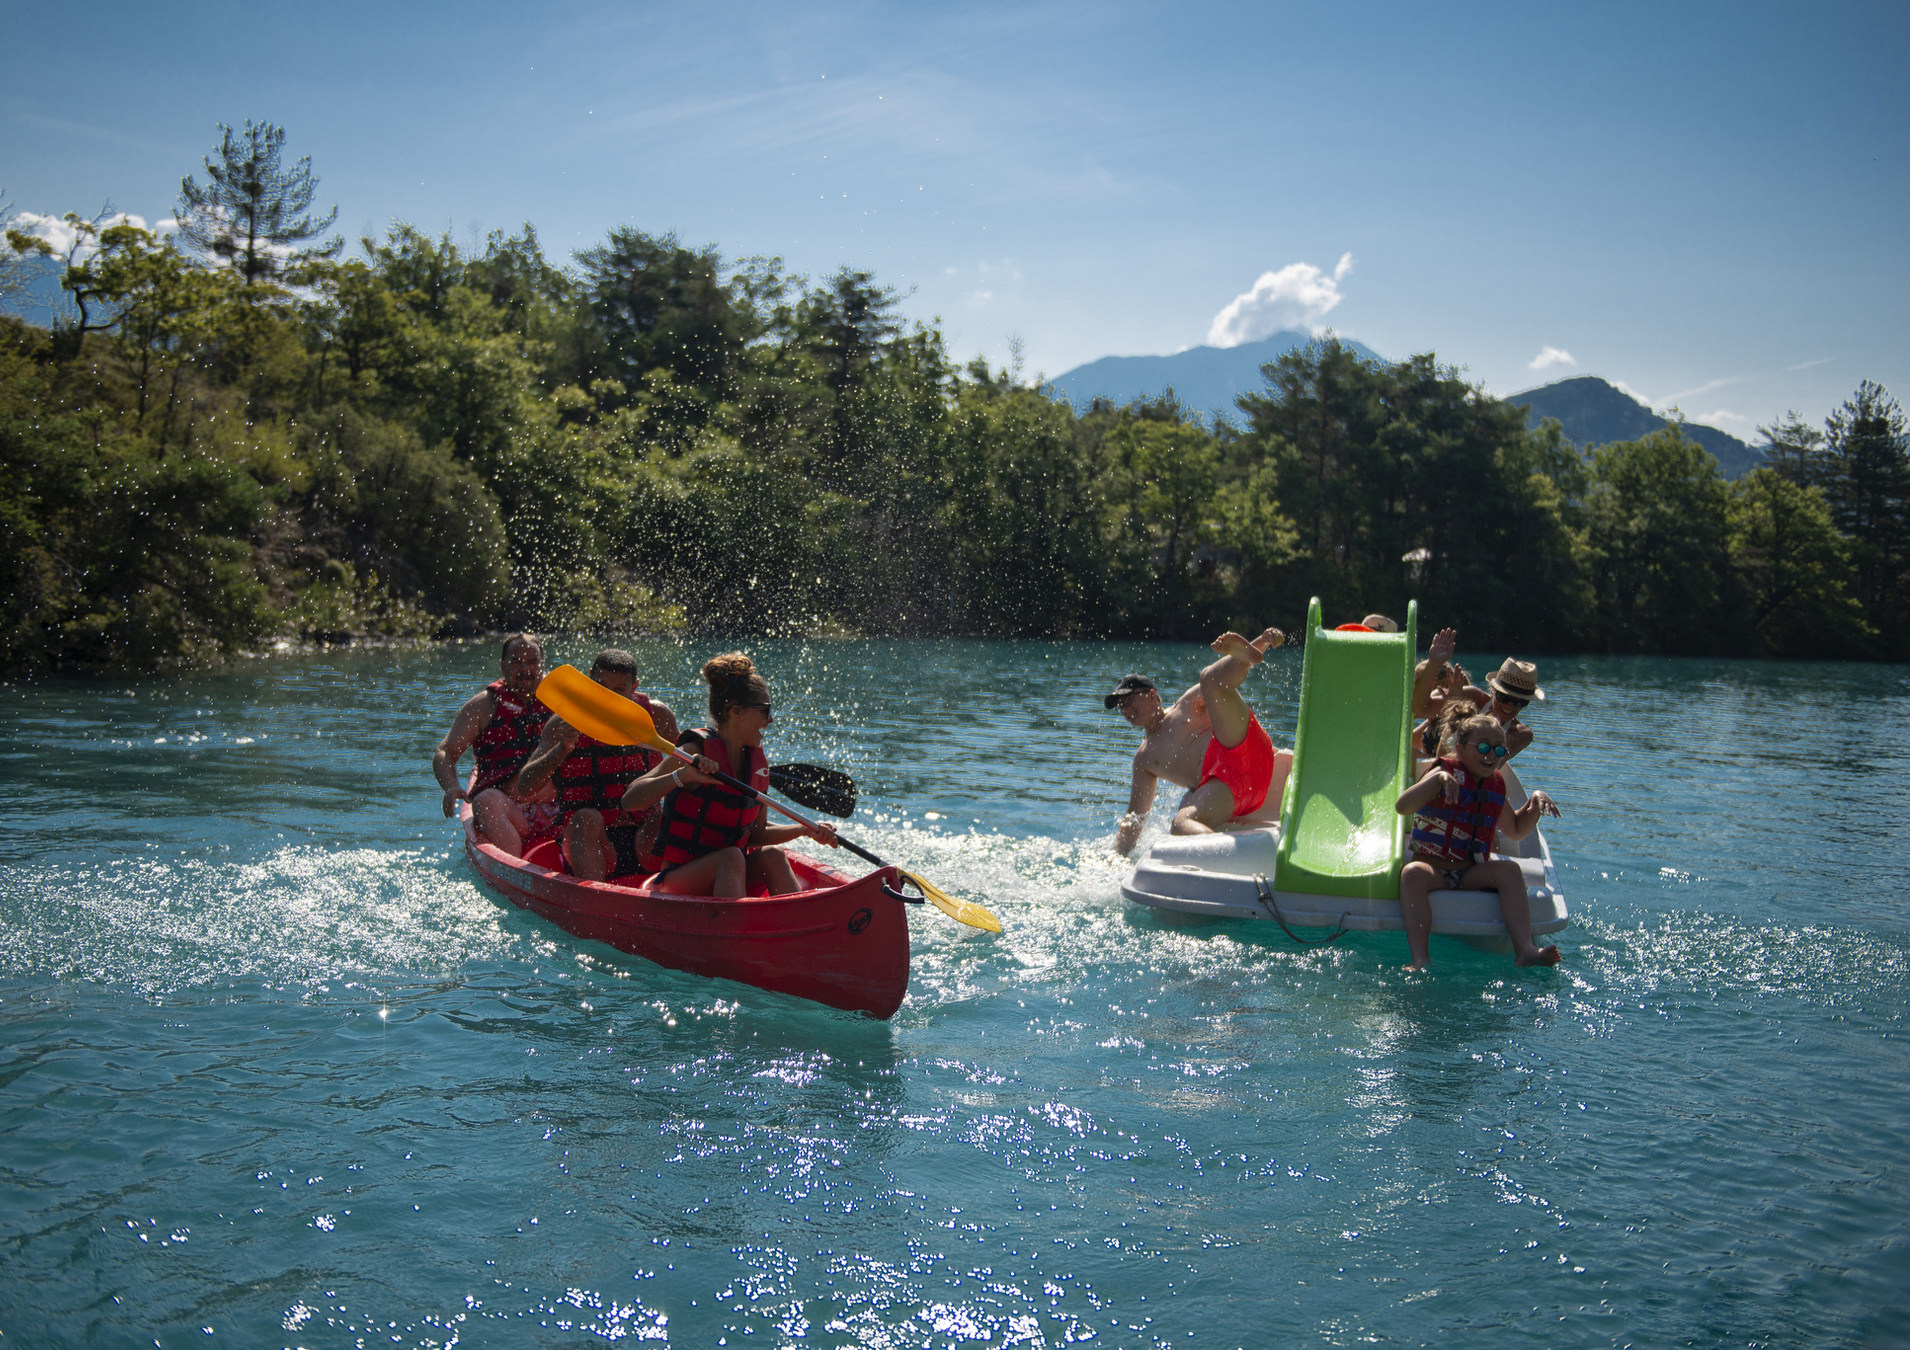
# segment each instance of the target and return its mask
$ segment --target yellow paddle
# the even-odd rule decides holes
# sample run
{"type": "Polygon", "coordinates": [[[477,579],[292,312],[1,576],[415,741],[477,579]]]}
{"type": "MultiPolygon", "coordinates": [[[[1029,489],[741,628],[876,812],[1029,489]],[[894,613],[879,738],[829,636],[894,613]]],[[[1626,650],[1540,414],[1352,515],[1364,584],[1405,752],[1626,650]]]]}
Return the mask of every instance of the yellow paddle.
{"type": "MultiPolygon", "coordinates": [[[[560,665],[546,675],[536,690],[539,699],[579,731],[609,745],[648,745],[688,765],[695,761],[657,733],[652,719],[642,706],[597,683],[571,665],[560,665]]],[[[1002,932],[1000,921],[988,909],[976,903],[954,899],[921,877],[897,868],[898,874],[945,914],[963,924],[996,933],[1002,932]]],[[[812,822],[728,774],[715,775],[726,784],[755,796],[790,819],[814,831],[812,822]]],[[[836,842],[877,867],[891,866],[884,860],[839,835],[836,842]]]]}

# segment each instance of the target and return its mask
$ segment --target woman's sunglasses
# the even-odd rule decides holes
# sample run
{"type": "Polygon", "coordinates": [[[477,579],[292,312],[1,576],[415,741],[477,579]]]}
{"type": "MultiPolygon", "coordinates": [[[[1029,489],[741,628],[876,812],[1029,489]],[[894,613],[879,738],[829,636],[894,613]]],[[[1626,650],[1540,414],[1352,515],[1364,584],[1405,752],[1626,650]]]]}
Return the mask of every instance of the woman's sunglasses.
{"type": "Polygon", "coordinates": [[[1495,756],[1501,759],[1506,758],[1509,754],[1508,747],[1504,744],[1496,744],[1486,741],[1476,742],[1474,748],[1481,757],[1489,759],[1495,756]]]}
{"type": "Polygon", "coordinates": [[[772,706],[770,702],[745,702],[733,705],[742,708],[753,708],[760,709],[767,714],[771,714],[772,706]]]}
{"type": "Polygon", "coordinates": [[[1495,690],[1493,696],[1495,701],[1511,708],[1516,712],[1525,709],[1530,703],[1530,699],[1516,698],[1508,696],[1495,690]]]}

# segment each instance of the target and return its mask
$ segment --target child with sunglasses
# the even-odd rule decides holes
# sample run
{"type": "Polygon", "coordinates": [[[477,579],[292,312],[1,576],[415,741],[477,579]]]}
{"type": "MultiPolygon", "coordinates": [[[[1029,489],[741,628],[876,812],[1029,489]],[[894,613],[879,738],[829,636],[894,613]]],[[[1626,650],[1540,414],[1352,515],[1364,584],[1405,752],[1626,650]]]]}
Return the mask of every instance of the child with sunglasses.
{"type": "Polygon", "coordinates": [[[1542,815],[1561,815],[1545,792],[1533,791],[1522,808],[1507,809],[1505,778],[1500,770],[1509,754],[1504,726],[1488,714],[1475,714],[1459,723],[1453,735],[1454,754],[1437,759],[1421,779],[1398,797],[1397,811],[1413,817],[1409,859],[1400,876],[1401,907],[1411,955],[1410,968],[1429,965],[1432,890],[1498,890],[1502,917],[1520,965],[1556,965],[1561,957],[1555,945],[1539,949],[1533,942],[1525,875],[1514,860],[1490,856],[1498,834],[1517,841],[1532,832],[1542,815]]]}

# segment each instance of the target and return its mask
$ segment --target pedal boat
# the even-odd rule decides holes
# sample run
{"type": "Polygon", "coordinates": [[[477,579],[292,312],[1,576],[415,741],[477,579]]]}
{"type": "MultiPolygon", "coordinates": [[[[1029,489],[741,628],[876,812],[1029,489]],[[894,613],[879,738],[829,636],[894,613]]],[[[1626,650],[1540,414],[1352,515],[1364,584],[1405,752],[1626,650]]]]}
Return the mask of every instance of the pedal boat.
{"type": "MultiPolygon", "coordinates": [[[[1317,895],[1276,890],[1272,883],[1280,837],[1278,816],[1248,819],[1230,833],[1160,837],[1121,887],[1124,898],[1173,922],[1227,919],[1265,920],[1296,928],[1381,932],[1404,930],[1399,900],[1317,895]]],[[[1534,936],[1555,933],[1569,926],[1569,914],[1549,848],[1540,829],[1517,841],[1501,840],[1507,847],[1493,855],[1516,860],[1526,878],[1534,936]]],[[[1510,947],[1510,940],[1500,916],[1497,891],[1433,891],[1433,933],[1468,939],[1475,945],[1510,947]]],[[[1528,795],[1510,765],[1504,770],[1509,800],[1516,808],[1528,795]]]]}

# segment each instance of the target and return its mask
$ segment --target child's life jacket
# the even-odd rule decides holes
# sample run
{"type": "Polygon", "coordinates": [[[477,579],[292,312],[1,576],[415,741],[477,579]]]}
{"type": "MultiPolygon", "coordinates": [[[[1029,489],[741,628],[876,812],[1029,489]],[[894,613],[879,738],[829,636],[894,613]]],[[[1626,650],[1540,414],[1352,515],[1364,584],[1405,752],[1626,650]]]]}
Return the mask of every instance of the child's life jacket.
{"type": "Polygon", "coordinates": [[[1457,758],[1441,758],[1436,761],[1457,783],[1456,801],[1449,799],[1447,790],[1439,793],[1417,811],[1413,819],[1410,847],[1414,855],[1464,867],[1487,859],[1493,848],[1499,819],[1506,802],[1504,773],[1496,772],[1482,779],[1470,773],[1457,758]]]}

